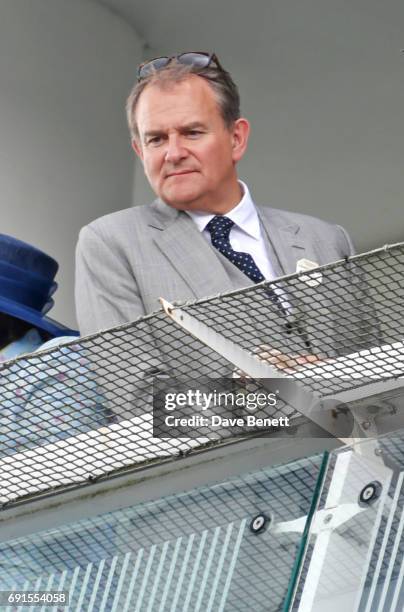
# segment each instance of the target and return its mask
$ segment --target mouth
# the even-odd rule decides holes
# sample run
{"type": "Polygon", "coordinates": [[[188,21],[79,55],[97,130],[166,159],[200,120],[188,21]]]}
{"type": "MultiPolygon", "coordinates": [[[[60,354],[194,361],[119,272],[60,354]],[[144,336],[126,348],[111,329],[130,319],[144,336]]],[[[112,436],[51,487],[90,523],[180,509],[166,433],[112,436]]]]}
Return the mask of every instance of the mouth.
{"type": "Polygon", "coordinates": [[[172,172],[166,175],[166,179],[167,178],[178,176],[182,176],[196,172],[197,171],[191,170],[181,170],[183,171],[172,172]]]}

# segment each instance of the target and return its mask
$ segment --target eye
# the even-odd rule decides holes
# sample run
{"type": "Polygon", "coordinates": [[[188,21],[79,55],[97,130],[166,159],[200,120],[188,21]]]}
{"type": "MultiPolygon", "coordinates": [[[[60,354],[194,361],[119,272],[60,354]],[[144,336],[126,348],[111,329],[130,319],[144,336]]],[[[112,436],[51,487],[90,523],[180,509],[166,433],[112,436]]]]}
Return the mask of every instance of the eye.
{"type": "Polygon", "coordinates": [[[149,137],[146,141],[146,145],[158,146],[162,143],[163,139],[163,137],[161,136],[155,135],[157,136],[149,137]]]}
{"type": "Polygon", "coordinates": [[[198,138],[203,132],[199,130],[188,130],[187,132],[187,136],[191,138],[198,138]]]}

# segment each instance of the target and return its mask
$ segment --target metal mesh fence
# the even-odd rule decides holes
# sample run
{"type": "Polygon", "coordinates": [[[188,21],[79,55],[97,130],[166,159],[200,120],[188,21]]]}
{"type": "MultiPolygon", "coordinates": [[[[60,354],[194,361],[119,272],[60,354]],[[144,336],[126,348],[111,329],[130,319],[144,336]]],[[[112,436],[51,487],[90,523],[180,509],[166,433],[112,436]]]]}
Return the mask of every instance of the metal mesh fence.
{"type": "MultiPolygon", "coordinates": [[[[211,445],[233,436],[226,427],[215,428],[213,442],[208,428],[197,429],[197,437],[157,437],[152,430],[153,380],[181,379],[197,386],[200,380],[227,379],[229,388],[247,392],[260,390],[260,380],[237,379],[234,363],[191,335],[161,311],[131,323],[90,336],[54,349],[26,356],[0,365],[0,466],[3,475],[0,502],[6,504],[28,495],[92,481],[120,469],[182,455],[202,445],[211,445]]],[[[404,370],[403,319],[404,287],[404,244],[398,244],[299,274],[183,305],[181,309],[250,354],[274,362],[274,354],[287,357],[287,374],[304,386],[322,396],[359,387],[375,380],[390,380],[402,376],[404,370]]],[[[274,365],[285,366],[276,356],[274,365]]]]}

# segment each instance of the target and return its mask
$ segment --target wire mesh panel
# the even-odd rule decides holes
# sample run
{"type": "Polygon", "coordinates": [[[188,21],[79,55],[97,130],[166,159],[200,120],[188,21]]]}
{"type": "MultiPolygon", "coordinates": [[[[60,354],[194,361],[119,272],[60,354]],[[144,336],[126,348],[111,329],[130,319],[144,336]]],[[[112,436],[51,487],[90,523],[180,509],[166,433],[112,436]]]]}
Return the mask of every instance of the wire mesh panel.
{"type": "Polygon", "coordinates": [[[91,611],[184,611],[273,612],[280,610],[284,601],[303,530],[287,532],[277,531],[277,526],[283,522],[301,518],[304,524],[319,482],[323,458],[316,456],[278,467],[265,469],[208,487],[203,487],[148,503],[135,506],[0,544],[1,589],[67,590],[70,595],[69,609],[91,611]],[[258,529],[253,526],[256,516],[265,516],[264,524],[258,529]]]}
{"type": "Polygon", "coordinates": [[[404,431],[380,438],[378,442],[372,440],[359,442],[350,447],[331,453],[321,496],[312,520],[305,561],[300,571],[294,576],[298,581],[293,605],[287,609],[299,612],[336,612],[343,609],[355,612],[402,612],[404,604],[404,431]]]}
{"type": "MultiPolygon", "coordinates": [[[[155,428],[157,416],[153,419],[153,382],[179,380],[198,386],[203,378],[214,388],[218,378],[226,380],[231,392],[256,393],[261,389],[261,381],[235,377],[241,375],[230,358],[226,358],[186,331],[161,311],[131,323],[46,351],[25,356],[0,365],[0,467],[2,475],[0,502],[7,504],[28,495],[92,481],[122,468],[183,455],[202,445],[215,444],[236,434],[227,427],[194,427],[193,435],[183,435],[174,428],[166,437],[155,428]]],[[[403,318],[404,276],[404,245],[400,244],[309,271],[181,306],[182,310],[257,358],[273,364],[304,387],[323,396],[360,387],[374,380],[394,380],[404,372],[403,318]]],[[[281,404],[276,411],[289,415],[294,412],[281,404]]],[[[224,415],[232,418],[237,411],[230,405],[224,415]]],[[[273,406],[269,405],[262,412],[273,415],[273,406]]],[[[236,435],[249,435],[241,426],[236,435]]]]}
{"type": "Polygon", "coordinates": [[[326,394],[366,384],[371,379],[402,376],[404,368],[404,245],[400,244],[298,274],[188,305],[185,310],[221,333],[226,338],[237,341],[238,345],[258,356],[268,354],[268,348],[275,349],[287,357],[288,375],[298,377],[303,364],[297,356],[313,354],[318,358],[317,362],[305,365],[304,374],[300,376],[307,385],[326,394]],[[280,294],[283,301],[282,308],[268,296],[268,285],[280,294]]]}

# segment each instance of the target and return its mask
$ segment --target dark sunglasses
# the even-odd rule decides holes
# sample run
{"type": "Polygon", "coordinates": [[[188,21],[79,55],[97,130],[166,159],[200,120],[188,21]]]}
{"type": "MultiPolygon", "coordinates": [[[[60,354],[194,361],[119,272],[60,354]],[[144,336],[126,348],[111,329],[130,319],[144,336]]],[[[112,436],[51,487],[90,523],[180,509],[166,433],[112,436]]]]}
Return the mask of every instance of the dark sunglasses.
{"type": "Polygon", "coordinates": [[[172,57],[164,56],[149,60],[141,64],[138,69],[137,77],[139,81],[148,77],[153,73],[166,67],[174,59],[182,64],[192,66],[198,69],[203,69],[208,67],[213,61],[219,69],[223,71],[223,69],[215,53],[210,54],[205,52],[186,52],[181,54],[170,56],[172,57]]]}

